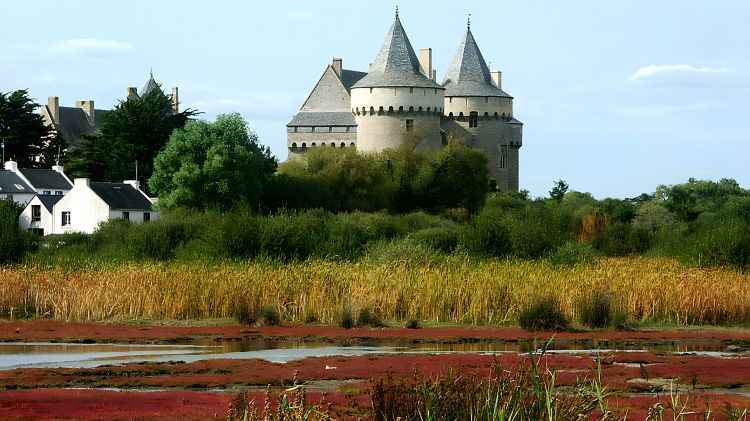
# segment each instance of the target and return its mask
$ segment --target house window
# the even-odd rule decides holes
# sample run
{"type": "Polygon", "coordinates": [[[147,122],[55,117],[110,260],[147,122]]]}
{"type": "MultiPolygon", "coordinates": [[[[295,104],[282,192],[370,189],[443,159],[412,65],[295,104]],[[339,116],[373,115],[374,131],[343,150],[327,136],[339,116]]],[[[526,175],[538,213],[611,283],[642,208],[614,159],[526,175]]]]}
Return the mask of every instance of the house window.
{"type": "Polygon", "coordinates": [[[44,195],[50,195],[51,193],[51,191],[49,190],[45,190],[41,193],[44,195]]]}
{"type": "Polygon", "coordinates": [[[71,212],[69,211],[63,211],[62,214],[62,226],[66,226],[71,225],[71,212]]]}
{"type": "Polygon", "coordinates": [[[32,205],[31,210],[31,216],[32,222],[37,222],[41,221],[41,206],[39,205],[32,205]]]}
{"type": "Polygon", "coordinates": [[[122,213],[122,219],[129,221],[130,220],[129,213],[130,212],[124,211],[122,213]]]}
{"type": "Polygon", "coordinates": [[[143,222],[150,222],[151,218],[150,217],[150,213],[148,212],[144,212],[143,215],[143,222]]]}
{"type": "Polygon", "coordinates": [[[506,145],[501,145],[500,155],[499,166],[502,170],[507,168],[507,160],[508,146],[506,145]]]}
{"type": "Polygon", "coordinates": [[[412,119],[406,119],[405,127],[407,132],[411,132],[413,130],[414,124],[414,120],[412,119]]]}
{"type": "Polygon", "coordinates": [[[63,195],[63,191],[57,190],[56,192],[55,190],[55,195],[59,195],[57,196],[63,195]]]}
{"type": "Polygon", "coordinates": [[[478,127],[478,113],[476,112],[471,112],[469,118],[469,128],[474,128],[478,127]]]}

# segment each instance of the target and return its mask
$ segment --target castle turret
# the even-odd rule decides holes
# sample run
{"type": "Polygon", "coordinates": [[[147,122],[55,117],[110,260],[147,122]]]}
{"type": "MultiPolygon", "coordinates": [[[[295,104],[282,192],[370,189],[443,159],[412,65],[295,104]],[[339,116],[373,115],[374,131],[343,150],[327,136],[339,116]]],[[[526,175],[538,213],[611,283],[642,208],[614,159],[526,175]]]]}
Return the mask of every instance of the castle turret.
{"type": "Polygon", "coordinates": [[[495,179],[500,189],[504,191],[518,191],[518,151],[522,143],[521,122],[513,118],[513,98],[501,89],[501,75],[499,71],[491,72],[488,67],[471,32],[469,24],[467,30],[442,84],[445,89],[443,130],[449,135],[465,139],[468,145],[482,149],[488,158],[489,175],[495,179]]]}
{"type": "Polygon", "coordinates": [[[351,88],[351,105],[357,125],[357,149],[361,151],[380,151],[387,148],[396,148],[407,140],[417,142],[419,149],[433,149],[441,147],[440,121],[444,105],[444,88],[421,71],[421,67],[427,67],[428,73],[431,66],[420,66],[420,62],[412,47],[396,12],[395,19],[375,60],[370,67],[370,72],[351,88]]]}

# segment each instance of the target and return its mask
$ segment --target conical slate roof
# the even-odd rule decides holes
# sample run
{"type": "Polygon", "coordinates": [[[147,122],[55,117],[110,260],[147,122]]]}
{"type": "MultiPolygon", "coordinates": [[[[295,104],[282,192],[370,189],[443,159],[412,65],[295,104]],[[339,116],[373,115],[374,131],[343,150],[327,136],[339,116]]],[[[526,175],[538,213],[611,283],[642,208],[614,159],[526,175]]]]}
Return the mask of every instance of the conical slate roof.
{"type": "Polygon", "coordinates": [[[446,75],[443,85],[446,97],[459,96],[477,96],[500,97],[511,97],[509,95],[494,85],[491,79],[490,71],[469,28],[468,27],[466,33],[450,66],[446,75]]]}
{"type": "Polygon", "coordinates": [[[151,73],[149,79],[140,91],[139,96],[142,98],[146,97],[151,92],[156,89],[157,90],[163,94],[163,93],[160,88],[158,83],[154,80],[153,73],[151,73]]]}
{"type": "Polygon", "coordinates": [[[441,88],[441,86],[421,73],[418,59],[410,43],[397,14],[395,20],[388,33],[377,57],[371,66],[370,71],[367,75],[352,86],[352,88],[391,87],[416,87],[441,88]]]}

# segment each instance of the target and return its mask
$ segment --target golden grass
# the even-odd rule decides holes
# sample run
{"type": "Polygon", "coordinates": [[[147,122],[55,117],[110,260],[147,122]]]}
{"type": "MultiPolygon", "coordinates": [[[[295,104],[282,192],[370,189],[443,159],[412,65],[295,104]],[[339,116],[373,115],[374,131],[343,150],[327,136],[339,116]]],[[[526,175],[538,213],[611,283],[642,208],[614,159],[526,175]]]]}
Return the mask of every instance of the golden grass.
{"type": "Polygon", "coordinates": [[[652,258],[606,259],[594,266],[554,267],[543,261],[451,261],[443,265],[418,265],[400,262],[383,265],[344,262],[310,261],[277,266],[253,263],[231,263],[203,266],[173,263],[123,265],[67,272],[61,269],[28,267],[0,268],[0,311],[2,315],[46,317],[74,321],[130,319],[191,319],[233,317],[246,302],[253,306],[275,305],[287,321],[333,323],[345,302],[353,309],[369,306],[391,320],[411,318],[437,322],[478,323],[494,324],[515,319],[520,306],[541,294],[559,298],[565,314],[575,317],[578,303],[594,291],[603,289],[612,293],[615,305],[636,320],[650,319],[667,320],[679,324],[725,323],[746,319],[750,305],[750,275],[728,269],[700,269],[683,267],[673,260],[652,258]]]}

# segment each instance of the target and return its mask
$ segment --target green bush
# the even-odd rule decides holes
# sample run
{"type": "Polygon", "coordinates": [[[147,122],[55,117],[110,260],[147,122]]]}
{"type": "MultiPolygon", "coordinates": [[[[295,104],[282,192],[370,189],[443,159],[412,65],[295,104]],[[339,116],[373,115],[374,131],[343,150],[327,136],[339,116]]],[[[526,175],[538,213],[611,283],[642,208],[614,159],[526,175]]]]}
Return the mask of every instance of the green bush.
{"type": "Polygon", "coordinates": [[[468,226],[465,227],[459,243],[466,252],[472,255],[484,257],[501,257],[507,255],[510,251],[510,244],[508,228],[502,224],[502,214],[498,211],[486,209],[475,217],[468,226]]]}
{"type": "Polygon", "coordinates": [[[378,241],[368,245],[365,257],[370,263],[377,264],[388,264],[396,261],[421,264],[427,263],[435,264],[445,260],[445,255],[431,247],[418,242],[411,238],[406,238],[378,241]]]}
{"type": "Polygon", "coordinates": [[[126,235],[125,244],[129,255],[136,259],[150,259],[162,261],[172,259],[175,254],[175,250],[180,246],[186,244],[195,237],[197,229],[186,222],[172,219],[163,220],[140,224],[134,224],[129,227],[126,235]]]}
{"type": "Polygon", "coordinates": [[[577,264],[590,264],[596,262],[598,258],[598,253],[590,244],[582,244],[574,241],[570,241],[558,247],[550,256],[549,259],[553,265],[562,266],[573,266],[577,264]]]}
{"type": "Polygon", "coordinates": [[[18,218],[22,210],[21,207],[11,200],[5,199],[0,199],[0,265],[18,261],[24,256],[29,249],[31,243],[29,235],[20,229],[18,225],[18,218]]]}
{"type": "Polygon", "coordinates": [[[451,253],[456,250],[459,242],[461,231],[457,226],[449,225],[444,226],[423,229],[410,234],[410,238],[414,239],[418,243],[422,244],[444,253],[451,253]]]}
{"type": "Polygon", "coordinates": [[[518,320],[520,325],[524,330],[531,331],[562,331],[569,329],[569,322],[562,311],[559,303],[556,299],[549,297],[541,297],[535,299],[520,309],[518,320]]]}

